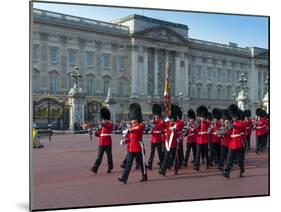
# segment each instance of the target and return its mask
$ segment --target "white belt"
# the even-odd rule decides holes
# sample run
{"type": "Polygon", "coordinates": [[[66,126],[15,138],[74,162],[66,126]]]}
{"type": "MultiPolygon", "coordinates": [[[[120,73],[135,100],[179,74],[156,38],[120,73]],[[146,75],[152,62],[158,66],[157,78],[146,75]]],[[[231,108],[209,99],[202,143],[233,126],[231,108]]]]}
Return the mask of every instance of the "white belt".
{"type": "Polygon", "coordinates": [[[208,134],[207,130],[206,132],[200,132],[198,133],[199,135],[208,134]]]}
{"type": "Polygon", "coordinates": [[[159,131],[153,131],[153,133],[157,134],[161,134],[163,132],[159,131]]]}
{"type": "Polygon", "coordinates": [[[188,134],[188,136],[192,136],[196,134],[194,133],[190,134],[188,134]]]}
{"type": "Polygon", "coordinates": [[[246,129],[250,129],[250,127],[246,127],[246,129]]]}
{"type": "Polygon", "coordinates": [[[216,135],[217,135],[217,132],[214,132],[211,134],[216,135]]]}
{"type": "Polygon", "coordinates": [[[230,134],[231,138],[240,137],[242,135],[240,134],[234,134],[236,135],[231,135],[230,134]]]}
{"type": "Polygon", "coordinates": [[[111,134],[100,134],[100,136],[111,136],[111,134]]]}

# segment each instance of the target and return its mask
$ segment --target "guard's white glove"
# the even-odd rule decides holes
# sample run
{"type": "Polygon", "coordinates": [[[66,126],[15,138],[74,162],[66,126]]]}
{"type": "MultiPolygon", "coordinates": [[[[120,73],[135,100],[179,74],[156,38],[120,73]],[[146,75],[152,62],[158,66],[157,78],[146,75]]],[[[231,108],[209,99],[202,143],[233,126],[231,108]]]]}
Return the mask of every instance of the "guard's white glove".
{"type": "Polygon", "coordinates": [[[122,132],[123,136],[128,134],[128,129],[124,130],[122,132]]]}
{"type": "Polygon", "coordinates": [[[123,138],[120,142],[120,145],[123,146],[125,145],[125,140],[123,138]]]}
{"type": "Polygon", "coordinates": [[[167,116],[164,121],[167,122],[171,121],[170,120],[167,116]]]}

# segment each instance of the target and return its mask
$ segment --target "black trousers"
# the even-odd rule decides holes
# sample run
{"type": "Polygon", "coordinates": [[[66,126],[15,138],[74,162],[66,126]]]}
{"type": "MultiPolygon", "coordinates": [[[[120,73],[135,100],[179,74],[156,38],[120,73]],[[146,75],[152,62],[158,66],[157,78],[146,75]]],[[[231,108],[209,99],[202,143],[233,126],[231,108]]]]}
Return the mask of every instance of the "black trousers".
{"type": "Polygon", "coordinates": [[[248,152],[251,148],[251,143],[250,145],[251,139],[251,135],[246,135],[246,146],[245,148],[248,152]]]}
{"type": "Polygon", "coordinates": [[[178,151],[177,154],[178,158],[179,168],[181,166],[184,160],[184,153],[183,146],[183,142],[179,142],[178,144],[177,151],[178,151]]]}
{"type": "Polygon", "coordinates": [[[226,146],[221,145],[220,156],[219,167],[223,168],[226,160],[227,159],[228,147],[226,146]]]}
{"type": "Polygon", "coordinates": [[[231,167],[233,163],[234,158],[236,157],[238,161],[238,164],[240,168],[240,172],[244,172],[244,164],[243,153],[244,155],[243,150],[243,148],[240,148],[235,150],[229,149],[228,151],[226,163],[224,170],[224,172],[229,173],[230,173],[231,167]]]}
{"type": "Polygon", "coordinates": [[[169,152],[165,147],[165,149],[163,161],[163,163],[162,163],[160,168],[160,172],[165,175],[166,173],[167,168],[173,165],[174,163],[175,171],[176,172],[177,172],[179,164],[178,163],[178,159],[176,155],[177,149],[175,148],[171,148],[169,152]]]}
{"type": "Polygon", "coordinates": [[[152,166],[155,152],[155,148],[157,149],[159,160],[160,160],[160,164],[162,164],[163,160],[162,144],[162,142],[160,143],[151,143],[151,149],[150,156],[148,161],[148,165],[151,166],[152,166]]]}
{"type": "Polygon", "coordinates": [[[196,143],[188,143],[187,141],[186,146],[186,151],[184,161],[187,165],[188,163],[188,162],[190,154],[191,149],[192,149],[193,159],[195,162],[196,150],[196,143]]]}
{"type": "Polygon", "coordinates": [[[208,150],[208,143],[206,144],[197,144],[196,149],[195,164],[194,162],[195,167],[199,167],[200,165],[200,155],[202,156],[203,154],[206,159],[206,163],[208,167],[210,163],[209,161],[208,150]]]}
{"type": "Polygon", "coordinates": [[[267,143],[267,134],[262,135],[256,136],[256,151],[264,151],[265,147],[266,149],[267,143]]]}
{"type": "Polygon", "coordinates": [[[221,143],[220,142],[216,142],[214,143],[210,143],[210,162],[212,163],[214,160],[216,164],[217,163],[218,163],[220,159],[220,158],[221,143]]]}
{"type": "Polygon", "coordinates": [[[111,145],[109,146],[99,146],[98,149],[98,155],[94,165],[94,167],[98,169],[98,168],[100,165],[102,161],[104,152],[106,152],[108,161],[108,169],[113,169],[113,165],[112,152],[112,147],[111,145]]]}
{"type": "Polygon", "coordinates": [[[125,168],[123,173],[122,178],[125,181],[123,182],[127,182],[131,168],[133,164],[134,158],[136,161],[136,163],[140,165],[142,176],[143,177],[147,175],[147,172],[145,175],[144,171],[143,160],[142,153],[140,152],[128,152],[126,158],[127,160],[125,168]]]}

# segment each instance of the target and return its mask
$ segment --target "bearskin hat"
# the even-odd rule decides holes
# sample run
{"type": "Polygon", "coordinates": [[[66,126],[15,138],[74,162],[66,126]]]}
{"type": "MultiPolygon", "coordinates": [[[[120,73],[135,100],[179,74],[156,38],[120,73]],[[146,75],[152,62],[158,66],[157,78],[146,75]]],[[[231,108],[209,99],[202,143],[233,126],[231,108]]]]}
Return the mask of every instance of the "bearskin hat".
{"type": "Polygon", "coordinates": [[[221,114],[222,116],[221,111],[219,108],[214,108],[212,111],[212,117],[215,119],[219,119],[217,120],[221,119],[221,114]]]}
{"type": "Polygon", "coordinates": [[[101,118],[105,120],[110,120],[110,112],[108,108],[104,107],[102,109],[101,107],[100,114],[101,118]]]}
{"type": "Polygon", "coordinates": [[[256,116],[261,116],[262,109],[261,108],[257,108],[256,111],[256,116]]]}
{"type": "Polygon", "coordinates": [[[178,108],[177,107],[179,106],[172,104],[171,105],[171,113],[169,118],[171,118],[175,120],[177,119],[178,113],[178,108]]]}
{"type": "Polygon", "coordinates": [[[160,105],[156,103],[154,105],[153,103],[152,110],[152,114],[155,115],[161,115],[162,111],[162,109],[160,105]]]}
{"type": "Polygon", "coordinates": [[[180,119],[182,119],[182,115],[183,113],[181,109],[178,105],[176,105],[177,111],[177,117],[180,119]]]}
{"type": "Polygon", "coordinates": [[[196,114],[199,118],[200,117],[206,118],[207,116],[208,110],[206,106],[202,105],[200,106],[196,109],[196,114]]]}
{"type": "Polygon", "coordinates": [[[239,115],[239,120],[244,120],[245,118],[244,110],[243,112],[240,108],[238,111],[239,115]]]}
{"type": "Polygon", "coordinates": [[[222,116],[224,120],[231,120],[231,117],[228,109],[223,109],[222,112],[222,116]]]}
{"type": "Polygon", "coordinates": [[[251,110],[248,109],[244,111],[245,117],[246,117],[250,118],[251,116],[251,110]]]}
{"type": "Polygon", "coordinates": [[[211,121],[212,119],[212,113],[208,111],[207,110],[207,114],[206,118],[211,121]]]}
{"type": "Polygon", "coordinates": [[[262,109],[260,113],[260,116],[264,118],[268,115],[267,114],[266,111],[262,109]]]}
{"type": "Polygon", "coordinates": [[[233,104],[231,104],[228,109],[229,109],[229,110],[230,115],[233,119],[234,117],[239,118],[239,109],[237,105],[233,104]]]}
{"type": "Polygon", "coordinates": [[[196,116],[195,118],[195,113],[193,109],[189,109],[187,112],[187,115],[189,119],[194,119],[195,121],[196,116]]]}
{"type": "Polygon", "coordinates": [[[131,104],[130,104],[129,108],[129,112],[128,116],[129,120],[138,120],[139,123],[143,122],[142,121],[142,115],[141,106],[137,103],[133,103],[131,104]]]}

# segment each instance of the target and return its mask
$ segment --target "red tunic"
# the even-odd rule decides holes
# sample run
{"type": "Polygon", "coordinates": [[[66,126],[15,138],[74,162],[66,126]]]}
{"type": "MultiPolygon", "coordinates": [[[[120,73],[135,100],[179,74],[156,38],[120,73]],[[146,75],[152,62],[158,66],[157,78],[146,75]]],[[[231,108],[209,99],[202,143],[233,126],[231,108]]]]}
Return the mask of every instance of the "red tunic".
{"type": "Polygon", "coordinates": [[[231,135],[232,130],[228,129],[227,129],[225,133],[221,138],[221,146],[229,147],[228,146],[231,139],[230,135],[231,135]]]}
{"type": "Polygon", "coordinates": [[[199,127],[196,128],[196,129],[197,144],[207,144],[208,142],[209,135],[208,134],[208,130],[210,123],[209,121],[205,120],[199,120],[199,127]]]}
{"type": "Polygon", "coordinates": [[[95,134],[98,138],[99,136],[99,146],[110,146],[112,143],[111,135],[113,127],[113,125],[111,121],[104,121],[102,122],[102,126],[101,130],[97,131],[95,134]]]}
{"type": "Polygon", "coordinates": [[[153,128],[151,133],[152,133],[151,143],[161,143],[163,140],[163,136],[165,129],[165,124],[163,120],[162,119],[158,119],[154,124],[155,124],[155,127],[153,128]]]}
{"type": "Polygon", "coordinates": [[[265,118],[262,118],[258,119],[258,122],[256,128],[256,135],[259,136],[263,135],[268,133],[268,120],[265,118]]]}
{"type": "Polygon", "coordinates": [[[175,136],[176,134],[176,140],[177,138],[178,142],[183,142],[184,139],[182,129],[183,131],[184,126],[184,122],[181,120],[177,120],[176,123],[176,132],[175,136]]]}
{"type": "Polygon", "coordinates": [[[187,143],[193,144],[191,143],[196,143],[196,138],[195,125],[194,120],[189,120],[188,125],[187,140],[186,139],[187,143]]]}
{"type": "Polygon", "coordinates": [[[127,136],[128,152],[141,152],[142,150],[140,143],[142,141],[142,137],[144,130],[144,128],[142,124],[138,123],[129,128],[128,134],[127,136]]]}
{"type": "Polygon", "coordinates": [[[244,125],[242,121],[234,121],[233,126],[234,126],[230,135],[230,139],[231,138],[229,142],[228,148],[232,150],[238,149],[243,147],[243,138],[241,134],[243,131],[244,125]]]}
{"type": "Polygon", "coordinates": [[[217,133],[218,133],[218,132],[221,127],[222,126],[221,121],[217,120],[213,122],[214,127],[213,128],[211,132],[211,142],[214,143],[220,142],[220,138],[217,133]]]}
{"type": "MultiPolygon", "coordinates": [[[[170,124],[166,125],[165,136],[165,146],[168,146],[171,134],[172,134],[172,130],[169,128],[175,125],[169,122],[169,123],[170,124]]],[[[175,130],[174,129],[174,134],[171,144],[170,148],[173,149],[171,148],[176,148],[177,146],[177,126],[175,130]]]]}
{"type": "Polygon", "coordinates": [[[245,133],[246,137],[247,135],[251,135],[252,131],[253,121],[251,118],[247,118],[246,120],[245,118],[245,126],[246,124],[245,128],[246,127],[245,133]]]}

